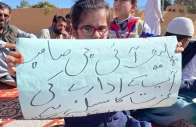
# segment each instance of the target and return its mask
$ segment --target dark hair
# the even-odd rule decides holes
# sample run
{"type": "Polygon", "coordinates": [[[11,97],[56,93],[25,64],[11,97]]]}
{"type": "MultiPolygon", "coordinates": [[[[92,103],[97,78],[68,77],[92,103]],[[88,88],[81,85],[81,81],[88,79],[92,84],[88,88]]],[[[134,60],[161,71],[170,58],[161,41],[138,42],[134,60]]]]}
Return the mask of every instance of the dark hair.
{"type": "Polygon", "coordinates": [[[70,19],[70,14],[68,14],[64,17],[67,19],[70,19]]]}
{"type": "Polygon", "coordinates": [[[110,22],[110,9],[108,4],[103,0],[80,0],[76,1],[74,5],[73,5],[71,9],[71,13],[70,13],[72,25],[74,30],[78,29],[78,26],[85,14],[87,14],[87,13],[95,11],[99,9],[105,9],[107,18],[107,22],[109,26],[110,22]]]}
{"type": "Polygon", "coordinates": [[[56,15],[53,17],[53,23],[57,23],[58,21],[58,20],[62,19],[63,22],[67,22],[66,21],[65,17],[56,15]]]}
{"type": "Polygon", "coordinates": [[[2,2],[0,2],[0,9],[5,9],[5,8],[9,9],[9,13],[11,13],[11,11],[12,11],[10,6],[2,2]]]}
{"type": "Polygon", "coordinates": [[[133,4],[137,3],[137,0],[131,0],[132,5],[133,4]]]}
{"type": "Polygon", "coordinates": [[[175,34],[167,32],[166,31],[165,36],[176,36],[178,41],[179,42],[186,38],[191,38],[192,36],[183,35],[175,34]]]}

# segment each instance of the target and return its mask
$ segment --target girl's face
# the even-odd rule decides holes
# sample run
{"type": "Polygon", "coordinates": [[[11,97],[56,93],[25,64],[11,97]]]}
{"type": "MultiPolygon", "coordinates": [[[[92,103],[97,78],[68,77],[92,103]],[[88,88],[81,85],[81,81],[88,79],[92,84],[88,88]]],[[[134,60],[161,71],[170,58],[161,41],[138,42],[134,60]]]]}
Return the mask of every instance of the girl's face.
{"type": "Polygon", "coordinates": [[[77,30],[73,30],[73,35],[74,35],[76,39],[106,39],[108,34],[109,34],[110,29],[108,24],[107,21],[107,17],[105,9],[100,9],[98,10],[93,12],[87,13],[89,14],[82,15],[80,25],[79,23],[78,28],[77,30]]]}

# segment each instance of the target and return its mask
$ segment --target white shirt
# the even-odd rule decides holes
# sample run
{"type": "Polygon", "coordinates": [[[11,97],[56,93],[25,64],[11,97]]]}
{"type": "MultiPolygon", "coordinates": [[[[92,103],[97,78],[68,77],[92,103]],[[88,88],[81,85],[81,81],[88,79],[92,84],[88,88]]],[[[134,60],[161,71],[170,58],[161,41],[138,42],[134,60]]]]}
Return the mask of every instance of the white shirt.
{"type": "Polygon", "coordinates": [[[162,18],[161,7],[161,0],[148,0],[146,5],[144,13],[145,17],[144,19],[146,23],[147,23],[150,28],[152,33],[155,35],[161,35],[161,31],[160,18],[162,18]]]}

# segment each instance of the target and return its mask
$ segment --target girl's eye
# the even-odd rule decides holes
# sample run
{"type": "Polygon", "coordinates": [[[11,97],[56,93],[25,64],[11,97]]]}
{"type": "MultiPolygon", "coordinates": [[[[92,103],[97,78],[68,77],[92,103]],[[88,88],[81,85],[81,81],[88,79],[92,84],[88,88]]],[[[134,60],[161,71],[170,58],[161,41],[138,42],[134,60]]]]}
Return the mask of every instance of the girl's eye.
{"type": "Polygon", "coordinates": [[[107,29],[107,27],[99,27],[99,31],[101,32],[105,32],[107,29]]]}
{"type": "Polygon", "coordinates": [[[85,26],[87,27],[83,27],[83,30],[87,32],[92,31],[93,28],[89,26],[85,26]]]}

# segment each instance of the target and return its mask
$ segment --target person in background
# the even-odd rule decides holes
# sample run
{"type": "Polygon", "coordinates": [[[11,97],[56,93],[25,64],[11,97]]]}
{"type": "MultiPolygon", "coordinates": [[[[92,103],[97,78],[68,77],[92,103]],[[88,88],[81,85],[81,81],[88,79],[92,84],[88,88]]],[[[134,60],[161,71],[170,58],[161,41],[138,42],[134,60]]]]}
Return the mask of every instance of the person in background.
{"type": "Polygon", "coordinates": [[[39,39],[67,39],[69,38],[69,34],[66,32],[67,22],[66,24],[66,19],[62,16],[55,15],[53,19],[52,26],[48,28],[41,30],[41,31],[38,36],[39,39]]]}
{"type": "MultiPolygon", "coordinates": [[[[103,0],[79,0],[72,6],[71,11],[71,20],[73,27],[73,36],[77,39],[107,39],[110,31],[110,9],[108,4],[103,0]]],[[[151,127],[151,123],[144,121],[139,121],[133,118],[129,117],[131,115],[129,111],[117,111],[119,112],[114,112],[98,114],[90,115],[82,117],[74,117],[64,118],[65,120],[65,127],[151,127]]],[[[7,61],[9,64],[8,68],[9,72],[12,76],[16,76],[15,64],[18,63],[22,63],[23,59],[21,53],[17,52],[13,52],[7,57],[7,61]]],[[[177,49],[178,53],[182,51],[180,44],[177,49]]]]}
{"type": "Polygon", "coordinates": [[[16,26],[12,25],[9,23],[11,19],[11,11],[12,11],[10,6],[2,2],[0,2],[0,82],[4,83],[9,85],[16,86],[16,84],[12,77],[9,74],[7,70],[7,67],[6,56],[9,55],[11,49],[15,49],[15,47],[16,39],[20,37],[25,38],[36,38],[36,36],[32,34],[27,33],[17,28],[16,26]]]}
{"type": "Polygon", "coordinates": [[[70,39],[73,39],[72,32],[72,26],[70,14],[68,14],[65,16],[67,24],[67,29],[65,30],[69,33],[70,39]]]}
{"type": "MultiPolygon", "coordinates": [[[[110,29],[110,10],[108,4],[103,0],[78,0],[73,6],[71,10],[71,16],[73,27],[73,36],[77,39],[106,39],[109,33],[110,29]]],[[[138,121],[133,118],[129,118],[130,112],[128,111],[122,112],[121,111],[117,112],[104,113],[100,114],[90,115],[83,117],[76,117],[64,118],[65,120],[65,127],[151,127],[151,124],[147,122],[143,121],[142,122],[138,121]]],[[[14,62],[20,63],[22,60],[22,55],[19,54],[21,53],[16,52],[12,52],[9,57],[6,57],[10,64],[10,60],[15,63],[10,66],[7,68],[12,70],[9,71],[12,76],[15,76],[15,73],[14,66],[11,66],[17,63],[14,62]]]]}
{"type": "Polygon", "coordinates": [[[109,38],[138,38],[143,37],[141,38],[150,37],[156,36],[151,33],[151,29],[149,27],[144,21],[137,17],[132,16],[132,14],[135,10],[137,7],[137,0],[114,0],[113,9],[114,13],[116,16],[117,17],[113,19],[110,26],[111,27],[110,31],[109,38]]]}
{"type": "Polygon", "coordinates": [[[178,42],[182,42],[182,47],[186,48],[185,49],[182,53],[182,83],[179,91],[179,95],[176,103],[173,105],[169,107],[158,108],[146,109],[136,111],[135,113],[138,119],[141,120],[151,121],[161,126],[185,127],[194,127],[196,123],[196,63],[196,43],[189,43],[189,42],[192,37],[194,33],[194,26],[192,20],[188,18],[182,17],[178,17],[174,19],[169,23],[169,24],[166,31],[165,36],[176,36],[178,41],[178,42]]]}
{"type": "Polygon", "coordinates": [[[145,7],[144,16],[144,20],[148,25],[150,27],[151,31],[154,35],[161,35],[161,25],[164,21],[161,10],[161,0],[148,0],[145,7]]]}

